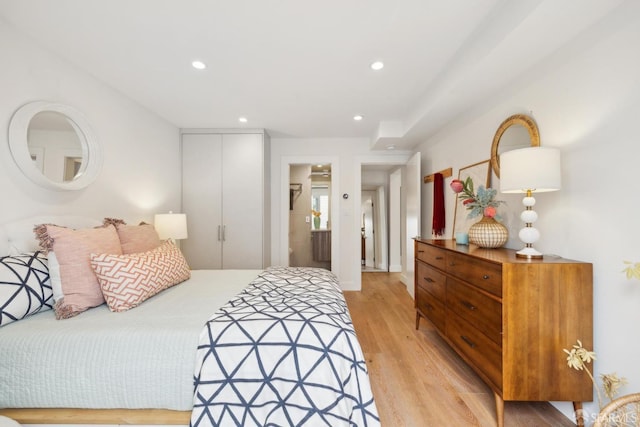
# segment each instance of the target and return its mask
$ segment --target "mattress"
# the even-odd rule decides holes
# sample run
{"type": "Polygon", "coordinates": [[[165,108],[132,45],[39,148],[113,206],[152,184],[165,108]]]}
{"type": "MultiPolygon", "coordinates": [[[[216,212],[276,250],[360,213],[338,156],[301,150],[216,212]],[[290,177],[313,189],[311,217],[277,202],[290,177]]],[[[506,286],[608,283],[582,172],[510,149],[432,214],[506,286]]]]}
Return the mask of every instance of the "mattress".
{"type": "Polygon", "coordinates": [[[191,279],[164,291],[131,310],[119,313],[110,312],[106,305],[99,306],[70,319],[56,320],[53,311],[42,312],[0,328],[0,408],[122,408],[126,409],[155,408],[178,410],[192,410],[194,383],[193,376],[199,335],[204,325],[214,312],[249,284],[261,270],[193,270],[191,279]]]}

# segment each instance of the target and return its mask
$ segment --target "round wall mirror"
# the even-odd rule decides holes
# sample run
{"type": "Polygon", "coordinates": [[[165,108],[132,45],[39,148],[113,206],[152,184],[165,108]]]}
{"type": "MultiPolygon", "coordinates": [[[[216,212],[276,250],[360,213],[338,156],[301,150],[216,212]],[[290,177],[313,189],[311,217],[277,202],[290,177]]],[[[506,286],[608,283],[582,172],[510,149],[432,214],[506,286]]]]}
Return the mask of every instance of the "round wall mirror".
{"type": "Polygon", "coordinates": [[[87,121],[80,112],[66,105],[38,101],[27,104],[18,109],[11,119],[9,130],[9,145],[14,160],[22,172],[34,182],[46,188],[58,190],[76,190],[84,188],[96,179],[100,171],[102,163],[101,149],[87,121]]]}
{"type": "Polygon", "coordinates": [[[500,178],[500,154],[512,150],[540,145],[539,131],[535,122],[531,117],[519,114],[508,117],[501,123],[494,137],[491,149],[491,162],[492,168],[497,177],[500,178]]]}

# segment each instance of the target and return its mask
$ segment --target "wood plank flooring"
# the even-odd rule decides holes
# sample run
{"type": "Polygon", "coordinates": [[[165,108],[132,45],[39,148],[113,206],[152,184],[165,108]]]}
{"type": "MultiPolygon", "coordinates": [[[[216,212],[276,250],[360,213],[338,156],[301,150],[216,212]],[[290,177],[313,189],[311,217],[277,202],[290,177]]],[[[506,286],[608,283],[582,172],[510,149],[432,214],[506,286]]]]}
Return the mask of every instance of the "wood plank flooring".
{"type": "MultiPolygon", "coordinates": [[[[415,312],[412,299],[400,279],[399,273],[368,273],[363,273],[362,291],[344,291],[359,340],[365,354],[374,396],[383,427],[420,426],[496,426],[495,403],[493,393],[459,357],[444,342],[428,321],[421,319],[419,330],[415,330],[415,312]]],[[[538,427],[547,426],[558,427],[575,425],[547,402],[505,402],[505,427],[533,426],[538,427]]]]}

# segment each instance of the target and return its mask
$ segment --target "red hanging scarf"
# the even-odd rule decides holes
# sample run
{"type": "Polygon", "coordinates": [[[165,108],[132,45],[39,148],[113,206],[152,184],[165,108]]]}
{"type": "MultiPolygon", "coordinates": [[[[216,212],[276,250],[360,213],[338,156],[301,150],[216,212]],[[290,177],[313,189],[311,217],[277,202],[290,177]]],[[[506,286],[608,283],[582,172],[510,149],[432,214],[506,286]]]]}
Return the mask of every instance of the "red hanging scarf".
{"type": "Polygon", "coordinates": [[[432,231],[433,235],[438,236],[444,235],[445,229],[445,215],[444,192],[444,179],[442,173],[434,173],[434,190],[433,213],[432,231]]]}

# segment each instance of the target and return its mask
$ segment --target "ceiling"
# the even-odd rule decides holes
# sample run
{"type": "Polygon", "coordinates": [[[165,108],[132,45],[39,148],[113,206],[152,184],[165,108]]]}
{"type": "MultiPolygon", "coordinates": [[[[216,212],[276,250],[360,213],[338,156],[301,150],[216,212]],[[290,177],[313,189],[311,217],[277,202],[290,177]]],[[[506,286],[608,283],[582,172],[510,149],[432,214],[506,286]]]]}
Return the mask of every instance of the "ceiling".
{"type": "Polygon", "coordinates": [[[483,100],[517,80],[525,72],[587,30],[622,2],[611,0],[202,0],[0,0],[0,19],[41,46],[59,55],[178,127],[264,128],[274,137],[312,138],[347,137],[369,138],[373,149],[412,148],[483,100]],[[379,59],[386,65],[381,71],[372,71],[368,65],[379,59]],[[190,64],[197,58],[208,66],[205,70],[195,70],[190,64]],[[355,114],[364,116],[361,121],[353,121],[355,114]],[[246,123],[239,123],[240,116],[248,118],[246,123]]]}

